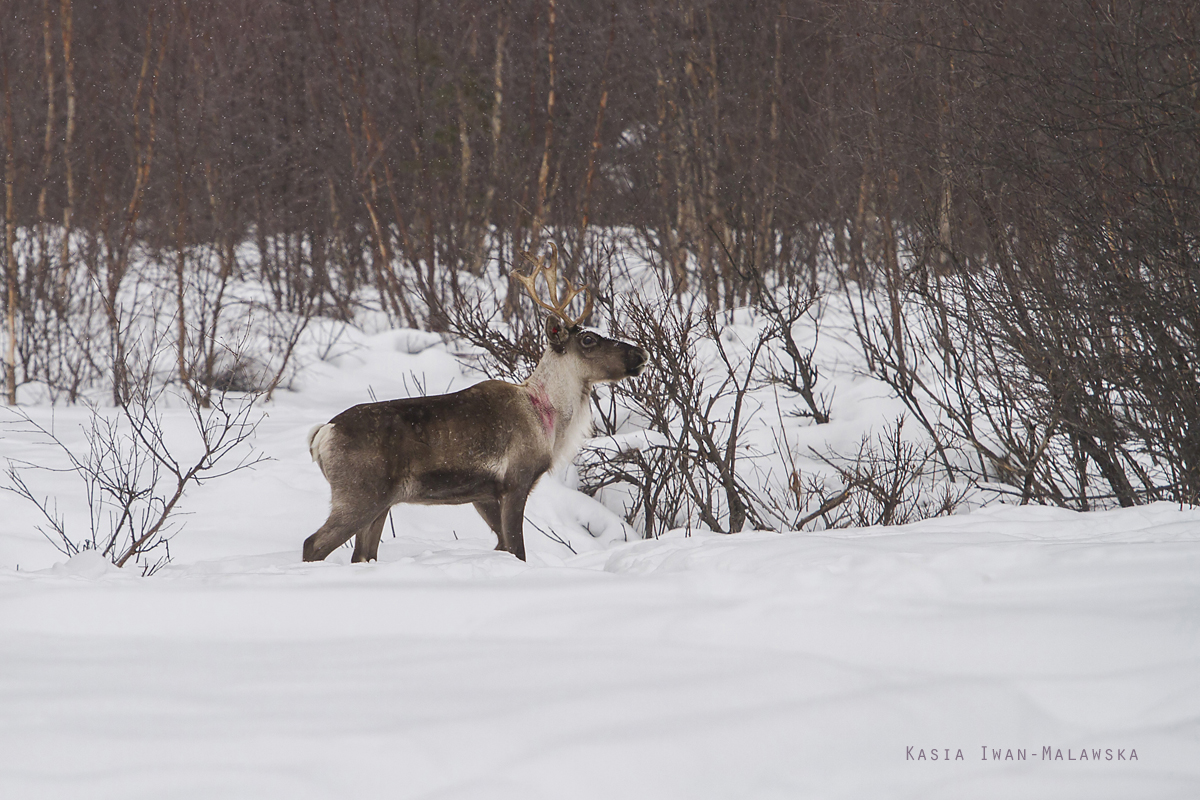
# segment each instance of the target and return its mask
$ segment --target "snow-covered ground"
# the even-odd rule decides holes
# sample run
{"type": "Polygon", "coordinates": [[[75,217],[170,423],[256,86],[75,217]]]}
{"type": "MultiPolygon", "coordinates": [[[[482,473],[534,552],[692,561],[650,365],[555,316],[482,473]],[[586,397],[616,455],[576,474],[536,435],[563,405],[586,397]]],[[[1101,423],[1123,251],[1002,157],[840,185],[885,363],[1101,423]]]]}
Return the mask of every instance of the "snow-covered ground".
{"type": "MultiPolygon", "coordinates": [[[[324,520],[329,490],[304,448],[308,428],[363,400],[459,388],[470,382],[444,347],[409,331],[352,336],[329,358],[309,364],[271,406],[252,444],[272,461],[189,492],[172,564],[147,579],[87,554],[65,561],[35,530],[36,510],[9,493],[0,495],[0,798],[893,798],[1192,798],[1200,796],[1200,511],[1163,505],[1087,514],[1000,505],[907,526],[808,533],[672,534],[656,541],[633,541],[618,515],[548,475],[530,500],[526,528],[529,563],[492,551],[495,539],[470,507],[397,508],[375,564],[351,565],[345,547],[322,564],[300,564],[300,542],[324,520]]],[[[31,472],[29,481],[78,522],[83,502],[73,474],[31,472]]],[[[31,416],[77,446],[86,409],[33,407],[31,416]]],[[[32,438],[10,427],[0,434],[0,456],[45,464],[53,456],[32,438]]],[[[838,397],[869,398],[876,388],[847,378],[838,397]]],[[[167,427],[187,428],[183,411],[167,410],[167,427]]]]}

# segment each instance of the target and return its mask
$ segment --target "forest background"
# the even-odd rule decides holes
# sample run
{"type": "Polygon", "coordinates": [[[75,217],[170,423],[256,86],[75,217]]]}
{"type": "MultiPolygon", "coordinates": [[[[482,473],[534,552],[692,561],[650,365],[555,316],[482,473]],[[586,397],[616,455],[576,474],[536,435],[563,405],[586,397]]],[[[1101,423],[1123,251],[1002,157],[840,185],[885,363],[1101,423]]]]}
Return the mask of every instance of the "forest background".
{"type": "MultiPolygon", "coordinates": [[[[490,270],[506,273],[523,250],[556,241],[567,277],[597,286],[601,312],[667,339],[618,307],[613,255],[632,249],[654,266],[664,293],[681,309],[751,307],[780,320],[831,291],[848,297],[867,366],[892,388],[930,435],[946,469],[1004,483],[1020,498],[1078,508],[1200,499],[1200,269],[1196,267],[1200,170],[1200,32],[1196,7],[1185,1],[741,2],[402,1],[2,0],[0,14],[4,187],[4,394],[14,404],[21,386],[37,386],[52,402],[75,402],[100,386],[120,406],[136,394],[137,331],[130,316],[148,263],[173,303],[153,307],[171,319],[175,367],[164,377],[206,404],[225,367],[213,343],[228,318],[230,281],[254,279],[274,312],[351,320],[370,308],[395,324],[489,341],[489,320],[464,314],[464,287],[490,270]]],[[[814,366],[792,351],[791,388],[808,393],[814,422],[829,410],[812,401],[814,366]]],[[[526,316],[515,297],[501,297],[500,319],[526,316]]]]}

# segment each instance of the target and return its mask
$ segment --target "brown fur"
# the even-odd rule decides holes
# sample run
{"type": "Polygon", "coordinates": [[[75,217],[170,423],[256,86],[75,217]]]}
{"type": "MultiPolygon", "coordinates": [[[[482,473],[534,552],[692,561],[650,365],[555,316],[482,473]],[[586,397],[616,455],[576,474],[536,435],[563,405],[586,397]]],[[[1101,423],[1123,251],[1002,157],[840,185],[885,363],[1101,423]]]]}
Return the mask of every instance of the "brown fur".
{"type": "Polygon", "coordinates": [[[331,512],[325,524],[304,542],[304,561],[322,560],[354,535],[354,561],[375,560],[387,512],[396,503],[439,504],[472,503],[498,537],[498,547],[524,560],[523,519],[526,498],[536,482],[554,463],[572,457],[590,423],[589,400],[591,385],[638,374],[646,363],[647,353],[631,344],[609,339],[575,325],[568,330],[560,320],[551,316],[546,325],[549,344],[535,372],[521,385],[489,380],[456,393],[365,404],[352,407],[309,433],[309,449],[332,488],[331,512]]]}

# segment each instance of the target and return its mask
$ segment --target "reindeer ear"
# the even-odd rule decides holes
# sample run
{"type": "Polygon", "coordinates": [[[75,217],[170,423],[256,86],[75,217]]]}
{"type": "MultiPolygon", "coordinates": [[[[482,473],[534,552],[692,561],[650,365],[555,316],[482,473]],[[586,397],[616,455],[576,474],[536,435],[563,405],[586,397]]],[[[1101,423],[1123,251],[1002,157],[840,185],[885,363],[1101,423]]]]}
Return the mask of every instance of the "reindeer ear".
{"type": "Polygon", "coordinates": [[[545,329],[548,342],[553,347],[556,352],[563,352],[570,335],[569,329],[566,323],[556,315],[553,314],[547,317],[545,324],[545,329]]]}

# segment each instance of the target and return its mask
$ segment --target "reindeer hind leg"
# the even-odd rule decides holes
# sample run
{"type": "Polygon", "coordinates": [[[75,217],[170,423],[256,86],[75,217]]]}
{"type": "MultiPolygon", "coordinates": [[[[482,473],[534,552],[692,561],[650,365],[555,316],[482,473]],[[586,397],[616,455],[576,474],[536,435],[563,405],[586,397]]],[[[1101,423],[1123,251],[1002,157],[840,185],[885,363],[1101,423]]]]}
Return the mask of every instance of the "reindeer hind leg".
{"type": "Polygon", "coordinates": [[[356,563],[377,560],[377,555],[383,528],[388,517],[390,509],[382,512],[365,528],[359,531],[355,536],[355,547],[352,562],[356,563]]]}
{"type": "MultiPolygon", "coordinates": [[[[303,560],[307,562],[324,560],[329,554],[373,523],[380,514],[380,509],[371,507],[365,509],[342,506],[335,506],[326,521],[319,530],[305,540],[303,548],[303,560]]],[[[387,516],[385,507],[383,515],[387,516]]]]}

